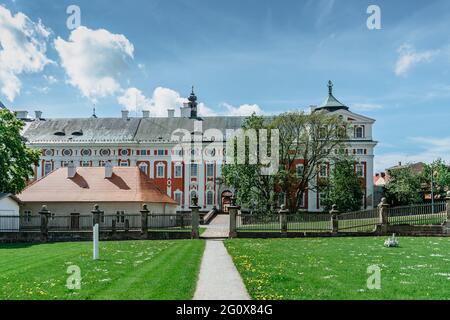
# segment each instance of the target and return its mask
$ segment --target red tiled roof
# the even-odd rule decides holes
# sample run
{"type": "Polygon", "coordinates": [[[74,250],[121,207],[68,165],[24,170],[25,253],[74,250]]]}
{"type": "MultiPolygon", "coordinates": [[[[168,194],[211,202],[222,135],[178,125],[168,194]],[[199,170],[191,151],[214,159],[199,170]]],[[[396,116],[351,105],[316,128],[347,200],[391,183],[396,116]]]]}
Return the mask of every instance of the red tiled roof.
{"type": "Polygon", "coordinates": [[[138,167],[113,167],[113,177],[105,179],[105,168],[97,167],[79,167],[74,178],[68,178],[67,168],[61,168],[55,171],[27,187],[18,197],[22,202],[130,202],[153,203],[163,203],[176,204],[176,202],[159,189],[138,167]]]}

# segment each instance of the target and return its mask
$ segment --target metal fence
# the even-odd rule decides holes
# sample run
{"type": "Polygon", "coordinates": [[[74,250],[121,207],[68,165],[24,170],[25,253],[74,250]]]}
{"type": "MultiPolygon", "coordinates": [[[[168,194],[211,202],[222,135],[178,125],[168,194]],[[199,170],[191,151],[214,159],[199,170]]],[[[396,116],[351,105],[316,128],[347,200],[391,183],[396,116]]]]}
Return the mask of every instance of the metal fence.
{"type": "Polygon", "coordinates": [[[443,202],[438,202],[433,205],[431,204],[422,204],[407,206],[389,208],[387,209],[388,219],[388,223],[391,225],[439,225],[445,222],[447,218],[446,209],[446,204],[443,200],[443,202]]]}
{"type": "Polygon", "coordinates": [[[338,230],[349,232],[367,232],[374,231],[376,227],[380,222],[380,219],[378,209],[374,208],[376,209],[365,210],[346,213],[338,214],[337,218],[338,220],[338,230]]]}
{"type": "MultiPolygon", "coordinates": [[[[287,215],[287,230],[290,231],[318,232],[329,231],[331,230],[331,214],[309,214],[305,213],[303,214],[297,214],[287,215]]],[[[237,216],[236,227],[238,231],[281,231],[280,215],[277,213],[272,213],[270,214],[241,214],[237,216]]]]}
{"type": "MultiPolygon", "coordinates": [[[[47,228],[51,232],[76,231],[91,231],[93,226],[93,214],[73,215],[63,215],[53,214],[49,216],[47,228]]],[[[192,227],[192,214],[163,214],[155,213],[148,215],[148,222],[147,226],[149,230],[167,230],[171,229],[176,230],[190,230],[192,227]]],[[[110,231],[141,230],[142,217],[141,214],[115,214],[111,215],[100,215],[100,230],[105,231],[110,231]]],[[[41,227],[41,215],[33,215],[31,216],[0,216],[0,232],[36,231],[40,231],[41,227]]]]}

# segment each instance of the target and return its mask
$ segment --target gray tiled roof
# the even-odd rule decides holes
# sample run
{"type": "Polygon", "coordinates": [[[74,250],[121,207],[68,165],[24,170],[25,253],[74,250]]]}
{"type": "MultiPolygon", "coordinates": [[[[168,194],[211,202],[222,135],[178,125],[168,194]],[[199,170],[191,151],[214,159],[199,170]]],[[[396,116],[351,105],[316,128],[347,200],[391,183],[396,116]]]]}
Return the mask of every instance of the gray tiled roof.
{"type": "MultiPolygon", "coordinates": [[[[32,122],[24,133],[24,136],[29,143],[68,142],[132,142],[155,141],[169,141],[173,132],[178,129],[184,129],[190,132],[194,132],[194,119],[176,117],[172,118],[131,118],[127,120],[120,118],[115,118],[51,119],[32,122]],[[82,132],[82,135],[71,135],[75,132],[82,132]]],[[[236,129],[241,127],[245,117],[240,117],[222,116],[220,117],[206,117],[202,118],[202,130],[204,131],[212,128],[221,130],[224,134],[226,129],[236,129]]]]}
{"type": "Polygon", "coordinates": [[[94,118],[74,118],[72,119],[52,119],[36,121],[32,122],[24,133],[24,137],[31,143],[36,142],[91,142],[96,141],[100,142],[129,141],[133,141],[135,135],[139,126],[140,119],[136,118],[131,118],[127,120],[120,118],[102,118],[98,119],[94,118]],[[77,132],[82,133],[82,135],[72,135],[77,132]]]}

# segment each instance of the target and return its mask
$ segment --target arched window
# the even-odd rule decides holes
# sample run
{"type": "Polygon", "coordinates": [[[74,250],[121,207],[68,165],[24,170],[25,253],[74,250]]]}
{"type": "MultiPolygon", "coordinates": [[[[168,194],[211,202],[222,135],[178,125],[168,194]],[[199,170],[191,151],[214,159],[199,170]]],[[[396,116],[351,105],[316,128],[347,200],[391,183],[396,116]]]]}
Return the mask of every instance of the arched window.
{"type": "Polygon", "coordinates": [[[178,206],[181,206],[182,204],[182,197],[183,193],[180,191],[176,191],[174,195],[175,195],[175,200],[178,206]]]}
{"type": "Polygon", "coordinates": [[[147,175],[148,169],[148,164],[144,162],[139,164],[139,168],[143,173],[147,175]]]}
{"type": "Polygon", "coordinates": [[[164,178],[165,176],[165,167],[164,163],[158,163],[157,168],[157,178],[164,178]]]}

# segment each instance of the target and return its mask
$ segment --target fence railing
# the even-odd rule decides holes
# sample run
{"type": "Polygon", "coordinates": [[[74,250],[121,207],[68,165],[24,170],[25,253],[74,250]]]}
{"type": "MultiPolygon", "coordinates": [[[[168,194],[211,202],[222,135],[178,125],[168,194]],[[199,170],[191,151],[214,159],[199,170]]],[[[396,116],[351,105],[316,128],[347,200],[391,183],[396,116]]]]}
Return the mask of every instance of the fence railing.
{"type": "Polygon", "coordinates": [[[388,222],[391,225],[439,225],[445,222],[447,218],[446,207],[446,201],[441,201],[443,202],[438,202],[433,205],[431,204],[422,204],[407,206],[387,208],[388,222]]]}
{"type": "Polygon", "coordinates": [[[374,231],[376,227],[380,222],[380,219],[378,209],[373,209],[367,210],[345,213],[339,214],[337,215],[338,223],[338,230],[349,232],[357,232],[374,231]]]}
{"type": "MultiPolygon", "coordinates": [[[[47,231],[51,232],[66,231],[91,231],[93,226],[93,214],[71,215],[63,215],[53,214],[48,217],[47,231]]],[[[153,213],[147,215],[147,230],[160,230],[176,229],[189,231],[192,227],[192,214],[165,214],[153,213]]],[[[101,231],[109,231],[142,230],[142,214],[119,214],[107,215],[101,214],[99,226],[101,231]]],[[[0,232],[37,231],[41,230],[41,215],[32,215],[30,216],[0,216],[0,232]]]]}
{"type": "Polygon", "coordinates": [[[325,214],[305,213],[303,214],[295,214],[286,216],[287,220],[287,231],[324,232],[329,232],[332,227],[331,218],[331,214],[325,214]]]}

